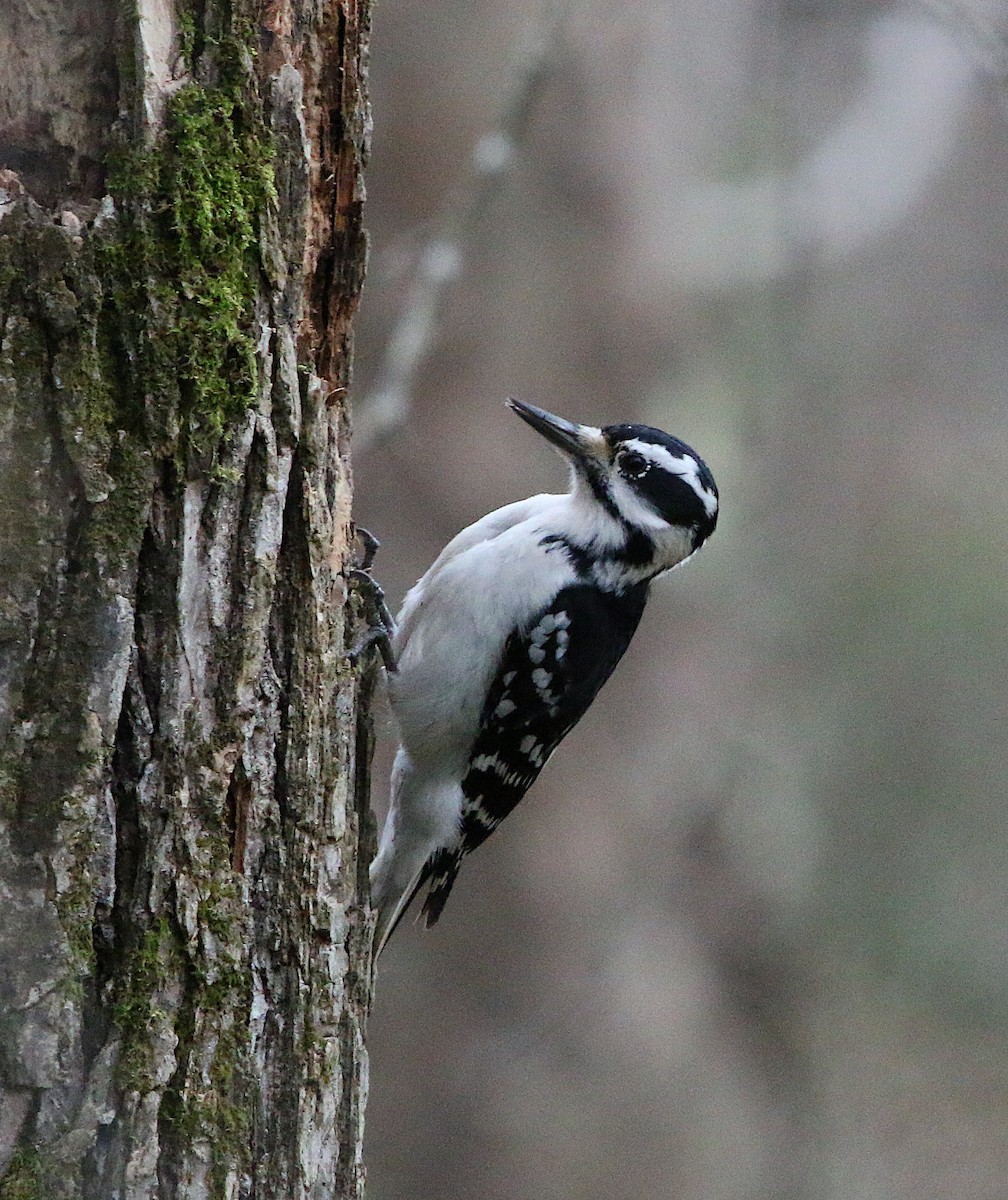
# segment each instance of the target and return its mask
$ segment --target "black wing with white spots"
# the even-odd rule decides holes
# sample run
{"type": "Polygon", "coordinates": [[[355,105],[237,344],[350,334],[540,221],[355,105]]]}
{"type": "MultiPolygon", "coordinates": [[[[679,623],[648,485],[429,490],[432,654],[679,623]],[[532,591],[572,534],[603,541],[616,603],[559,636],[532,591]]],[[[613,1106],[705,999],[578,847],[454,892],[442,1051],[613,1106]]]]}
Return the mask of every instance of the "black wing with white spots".
{"type": "Polygon", "coordinates": [[[619,595],[580,584],[562,590],[525,632],[510,635],[486,701],[462,786],[464,803],[459,843],[432,856],[421,881],[430,887],[422,909],[430,926],[440,915],[464,856],[481,844],[523,797],[558,744],[584,714],[626,650],[640,620],[647,596],[646,582],[619,595]]]}

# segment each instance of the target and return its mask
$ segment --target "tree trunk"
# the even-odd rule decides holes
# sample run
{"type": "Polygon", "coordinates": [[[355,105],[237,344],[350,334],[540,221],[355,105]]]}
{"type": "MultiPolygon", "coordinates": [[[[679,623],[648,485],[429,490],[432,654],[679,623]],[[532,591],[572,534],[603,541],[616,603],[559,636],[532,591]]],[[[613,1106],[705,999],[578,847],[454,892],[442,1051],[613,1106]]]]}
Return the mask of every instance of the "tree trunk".
{"type": "Polygon", "coordinates": [[[367,0],[86,0],[6,0],[0,56],[0,367],[0,1198],[355,1197],[362,1195],[361,1132],[368,1071],[363,1035],[370,980],[366,867],[373,835],[367,808],[368,684],[348,667],[345,572],[351,550],[347,405],[352,319],[365,267],[361,174],[369,130],[366,90],[367,0]]]}

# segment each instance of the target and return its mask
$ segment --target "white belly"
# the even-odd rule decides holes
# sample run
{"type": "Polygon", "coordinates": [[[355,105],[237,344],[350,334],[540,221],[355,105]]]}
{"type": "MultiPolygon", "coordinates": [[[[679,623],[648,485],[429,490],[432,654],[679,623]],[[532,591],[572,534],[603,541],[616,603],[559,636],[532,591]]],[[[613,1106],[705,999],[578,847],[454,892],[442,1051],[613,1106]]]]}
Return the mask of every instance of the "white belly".
{"type": "Polygon", "coordinates": [[[567,557],[558,545],[539,547],[533,521],[526,521],[468,549],[444,564],[435,566],[406,597],[399,619],[399,628],[394,647],[398,661],[398,672],[390,678],[390,696],[404,746],[417,767],[434,766],[452,773],[464,767],[491,679],[498,666],[507,637],[515,627],[525,627],[572,577],[567,557]]]}

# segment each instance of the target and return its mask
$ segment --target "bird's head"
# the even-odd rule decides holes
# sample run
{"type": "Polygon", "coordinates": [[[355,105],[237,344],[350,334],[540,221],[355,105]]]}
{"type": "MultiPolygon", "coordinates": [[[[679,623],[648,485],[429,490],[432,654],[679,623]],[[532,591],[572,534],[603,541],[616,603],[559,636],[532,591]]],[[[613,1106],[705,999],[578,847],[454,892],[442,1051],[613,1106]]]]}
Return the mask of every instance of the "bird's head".
{"type": "Polygon", "coordinates": [[[718,489],[708,466],[686,443],[658,429],[643,424],[615,424],[600,428],[573,423],[523,401],[508,399],[508,404],[519,416],[555,446],[571,463],[575,494],[582,493],[589,502],[597,505],[632,536],[649,540],[660,561],[660,570],[678,564],[697,550],[715,530],[718,514],[718,489]]]}

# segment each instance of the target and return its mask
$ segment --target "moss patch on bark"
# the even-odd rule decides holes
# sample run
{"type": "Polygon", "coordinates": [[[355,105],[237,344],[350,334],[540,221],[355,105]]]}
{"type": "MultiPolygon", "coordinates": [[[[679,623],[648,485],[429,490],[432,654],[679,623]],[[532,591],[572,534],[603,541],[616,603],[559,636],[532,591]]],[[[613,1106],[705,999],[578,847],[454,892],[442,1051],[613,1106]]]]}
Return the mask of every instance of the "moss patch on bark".
{"type": "Polygon", "coordinates": [[[122,236],[109,250],[114,259],[108,263],[118,327],[132,330],[133,393],[146,411],[152,444],[184,461],[194,455],[204,465],[214,459],[218,442],[251,405],[256,385],[254,302],[259,275],[259,215],[274,198],[272,148],[248,85],[249,50],[232,36],[215,44],[214,84],[191,77],[167,101],[164,132],[154,145],[142,151],[116,155],[108,183],[121,214],[122,236]]]}

